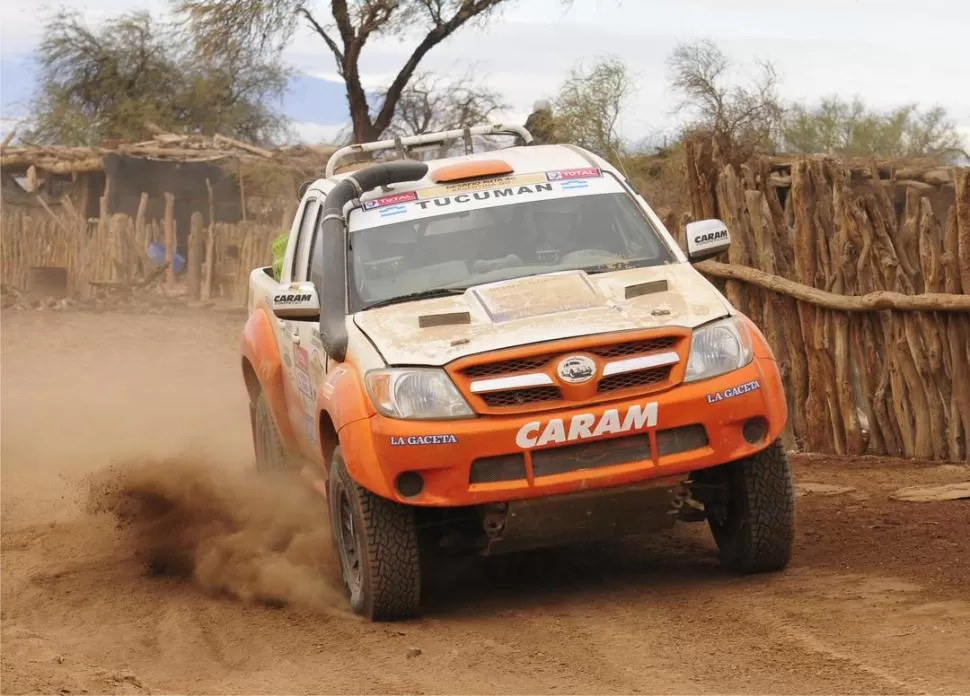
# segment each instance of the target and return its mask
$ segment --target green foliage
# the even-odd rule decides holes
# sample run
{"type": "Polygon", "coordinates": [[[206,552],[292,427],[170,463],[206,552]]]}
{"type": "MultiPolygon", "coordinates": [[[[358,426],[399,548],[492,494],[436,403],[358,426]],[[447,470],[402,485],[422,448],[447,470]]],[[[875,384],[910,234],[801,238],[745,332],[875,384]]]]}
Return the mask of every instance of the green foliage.
{"type": "Polygon", "coordinates": [[[941,158],[960,151],[965,146],[943,107],[937,106],[921,112],[916,104],[909,104],[881,113],[868,108],[858,96],[850,102],[831,95],[813,109],[799,103],[791,106],[785,120],[782,135],[785,150],[794,153],[825,153],[846,156],[921,157],[941,158]]]}
{"type": "Polygon", "coordinates": [[[726,155],[742,161],[754,153],[781,152],[806,154],[825,153],[846,156],[873,156],[894,157],[917,156],[944,158],[962,151],[964,146],[945,110],[938,106],[921,113],[916,104],[906,104],[883,114],[868,108],[860,98],[847,101],[833,95],[814,108],[800,103],[784,104],[777,95],[779,81],[771,62],[760,62],[754,78],[745,85],[731,78],[732,64],[715,44],[706,40],[678,45],[668,58],[669,86],[684,97],[677,105],[678,112],[690,114],[682,132],[682,138],[698,134],[718,140],[726,155]]]}
{"type": "Polygon", "coordinates": [[[287,230],[280,235],[271,242],[271,247],[273,258],[273,262],[272,267],[275,280],[279,281],[281,277],[282,268],[289,237],[289,231],[287,230]]]}
{"type": "Polygon", "coordinates": [[[96,31],[86,27],[77,11],[60,10],[47,21],[39,50],[40,83],[33,107],[34,120],[27,140],[66,145],[92,145],[105,139],[136,140],[147,137],[149,121],[168,131],[210,134],[216,132],[257,142],[268,142],[281,133],[286,121],[267,106],[269,99],[282,93],[287,81],[287,72],[275,63],[258,60],[254,55],[227,44],[221,51],[202,58],[195,44],[175,27],[153,20],[149,12],[137,11],[110,18],[96,31]]]}
{"type": "Polygon", "coordinates": [[[564,142],[570,142],[586,148],[615,163],[621,157],[623,149],[618,127],[619,116],[632,90],[632,81],[624,62],[612,57],[600,58],[588,72],[581,65],[574,67],[560,89],[553,106],[555,125],[555,139],[564,142]]]}
{"type": "Polygon", "coordinates": [[[392,126],[401,99],[426,54],[466,25],[487,23],[507,0],[330,0],[328,13],[321,13],[310,0],[171,0],[173,6],[206,53],[218,51],[225,45],[244,47],[254,55],[277,58],[292,37],[301,20],[319,36],[335,59],[337,70],[346,83],[348,103],[355,142],[377,139],[392,126]],[[373,38],[395,36],[403,40],[415,34],[419,37],[409,55],[388,87],[380,104],[374,108],[368,101],[360,76],[360,60],[366,44],[373,38]]]}
{"type": "Polygon", "coordinates": [[[707,40],[678,44],[667,60],[670,88],[683,97],[676,107],[679,114],[687,115],[681,136],[701,135],[718,139],[729,157],[744,159],[755,153],[774,150],[774,135],[785,111],[777,94],[778,78],[771,62],[763,61],[758,63],[758,72],[748,85],[732,82],[731,75],[734,65],[715,44],[707,40]]]}

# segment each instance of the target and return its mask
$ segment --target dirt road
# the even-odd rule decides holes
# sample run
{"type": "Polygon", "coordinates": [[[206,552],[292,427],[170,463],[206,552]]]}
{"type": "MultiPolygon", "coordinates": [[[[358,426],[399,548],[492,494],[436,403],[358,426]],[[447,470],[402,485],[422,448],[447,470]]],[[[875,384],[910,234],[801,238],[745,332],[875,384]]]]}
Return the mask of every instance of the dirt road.
{"type": "Polygon", "coordinates": [[[301,511],[234,475],[252,465],[247,409],[237,358],[238,317],[200,311],[194,314],[4,313],[2,336],[2,693],[391,693],[970,693],[970,501],[919,503],[892,501],[887,494],[902,485],[970,480],[970,467],[797,457],[797,480],[853,487],[833,496],[811,491],[798,499],[798,542],[792,567],[778,576],[738,578],[719,571],[706,527],[693,524],[660,538],[636,539],[471,566],[436,588],[423,619],[398,625],[368,625],[347,614],[327,583],[326,530],[313,505],[301,511]],[[109,514],[87,509],[89,477],[113,463],[125,471],[152,456],[140,485],[178,498],[193,522],[167,517],[175,543],[191,543],[207,559],[196,580],[146,574],[141,537],[109,514]],[[223,535],[205,522],[208,514],[245,516],[250,534],[223,535]],[[258,545],[260,525],[274,526],[283,541],[269,550],[258,545]],[[206,478],[191,462],[201,461],[232,484],[206,478]],[[274,595],[281,602],[258,603],[246,597],[274,595]]]}

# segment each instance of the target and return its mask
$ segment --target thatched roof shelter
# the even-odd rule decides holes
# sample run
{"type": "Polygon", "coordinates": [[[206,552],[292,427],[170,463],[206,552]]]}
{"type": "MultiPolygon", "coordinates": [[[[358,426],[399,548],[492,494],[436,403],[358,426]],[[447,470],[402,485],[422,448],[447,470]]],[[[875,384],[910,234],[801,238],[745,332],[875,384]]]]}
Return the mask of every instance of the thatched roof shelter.
{"type": "Polygon", "coordinates": [[[121,212],[134,217],[143,194],[147,195],[147,218],[159,219],[164,215],[166,193],[175,198],[175,215],[180,245],[188,231],[188,220],[193,212],[200,212],[208,225],[210,216],[217,222],[234,223],[252,216],[252,208],[269,215],[281,189],[294,198],[300,181],[322,175],[327,161],[335,148],[300,145],[267,149],[224,136],[180,135],[158,131],[151,140],[136,143],[104,142],[97,146],[75,147],[0,145],[0,180],[4,205],[32,207],[40,205],[38,197],[49,206],[58,206],[63,196],[69,196],[77,209],[89,219],[121,212]]]}

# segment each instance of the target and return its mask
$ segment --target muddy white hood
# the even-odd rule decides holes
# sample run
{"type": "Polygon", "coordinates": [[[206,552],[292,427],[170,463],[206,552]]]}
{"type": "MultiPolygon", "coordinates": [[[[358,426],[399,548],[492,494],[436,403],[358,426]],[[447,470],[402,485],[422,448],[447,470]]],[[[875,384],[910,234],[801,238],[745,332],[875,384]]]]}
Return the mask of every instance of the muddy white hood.
{"type": "Polygon", "coordinates": [[[533,343],[601,333],[667,326],[693,327],[729,313],[730,305],[704,277],[687,263],[588,275],[583,270],[536,276],[477,286],[460,295],[399,304],[356,313],[353,320],[359,329],[367,335],[390,365],[442,365],[467,355],[533,343]]]}

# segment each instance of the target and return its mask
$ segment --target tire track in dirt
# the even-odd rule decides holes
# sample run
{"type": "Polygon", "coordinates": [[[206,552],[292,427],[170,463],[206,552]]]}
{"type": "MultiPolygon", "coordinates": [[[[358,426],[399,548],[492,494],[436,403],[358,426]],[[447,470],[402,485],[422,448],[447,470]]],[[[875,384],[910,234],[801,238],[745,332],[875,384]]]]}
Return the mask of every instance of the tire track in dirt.
{"type": "Polygon", "coordinates": [[[849,496],[798,498],[799,534],[793,566],[780,575],[740,578],[720,571],[707,529],[696,525],[665,535],[472,563],[430,591],[424,618],[388,626],[363,623],[327,594],[326,544],[309,534],[290,553],[289,564],[317,570],[313,591],[282,593],[282,609],[259,603],[261,582],[289,577],[253,549],[283,558],[298,534],[276,515],[214,513],[220,504],[233,510],[231,490],[246,490],[251,444],[237,349],[240,318],[185,312],[171,315],[26,314],[4,317],[2,344],[2,607],[2,692],[185,693],[970,693],[970,607],[964,585],[970,570],[970,515],[961,503],[916,505],[888,501],[888,491],[911,482],[965,480],[965,470],[884,461],[799,459],[798,477],[857,487],[849,496]],[[151,576],[144,571],[156,538],[85,509],[88,486],[109,466],[129,473],[151,459],[159,475],[127,490],[153,490],[187,502],[179,552],[194,560],[214,552],[210,572],[151,576]],[[185,451],[239,486],[212,486],[176,464],[185,451]],[[284,531],[274,544],[268,531],[275,523],[284,531]],[[239,519],[258,533],[238,534],[239,519]]]}

